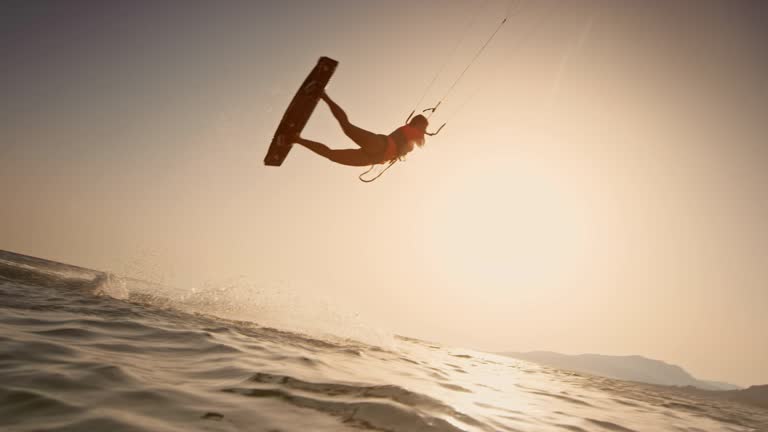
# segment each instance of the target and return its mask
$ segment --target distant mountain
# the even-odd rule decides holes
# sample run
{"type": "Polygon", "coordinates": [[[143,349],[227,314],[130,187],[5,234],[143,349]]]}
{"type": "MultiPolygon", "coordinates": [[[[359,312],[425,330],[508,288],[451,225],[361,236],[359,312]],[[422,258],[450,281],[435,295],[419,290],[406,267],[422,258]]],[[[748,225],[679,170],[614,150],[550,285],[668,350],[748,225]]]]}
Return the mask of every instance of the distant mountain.
{"type": "MultiPolygon", "coordinates": [[[[671,391],[679,393],[682,395],[701,397],[717,400],[723,400],[756,406],[768,409],[768,385],[755,385],[745,389],[737,390],[705,390],[691,386],[681,387],[677,387],[661,386],[666,391],[671,391]]],[[[658,388],[659,386],[653,386],[658,388]]]]}
{"type": "Polygon", "coordinates": [[[764,408],[768,408],[768,385],[756,385],[742,390],[734,390],[723,392],[724,396],[729,399],[759,406],[764,408]]]}
{"type": "Polygon", "coordinates": [[[623,380],[670,386],[688,386],[706,390],[739,390],[740,387],[730,384],[696,379],[681,367],[656,360],[635,355],[629,356],[614,356],[594,354],[568,355],[552,352],[538,351],[524,353],[516,352],[499,353],[503,355],[552,367],[586,373],[594,375],[623,380]]]}
{"type": "Polygon", "coordinates": [[[742,387],[728,383],[716,381],[700,380],[702,382],[716,390],[740,390],[744,388],[742,387]]]}

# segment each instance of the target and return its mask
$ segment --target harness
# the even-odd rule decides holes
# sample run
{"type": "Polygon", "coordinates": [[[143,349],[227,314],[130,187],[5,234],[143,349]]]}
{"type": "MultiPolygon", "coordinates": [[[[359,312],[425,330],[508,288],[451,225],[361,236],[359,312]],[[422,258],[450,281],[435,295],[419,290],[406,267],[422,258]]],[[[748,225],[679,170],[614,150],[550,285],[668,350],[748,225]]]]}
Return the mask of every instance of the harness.
{"type": "Polygon", "coordinates": [[[407,124],[402,126],[386,137],[387,144],[381,158],[387,163],[386,167],[371,179],[366,179],[363,177],[373,171],[377,164],[372,164],[370,168],[358,177],[361,182],[369,183],[377,179],[382,175],[395,163],[403,158],[406,153],[411,149],[408,147],[410,142],[423,141],[425,133],[414,127],[407,124]]]}

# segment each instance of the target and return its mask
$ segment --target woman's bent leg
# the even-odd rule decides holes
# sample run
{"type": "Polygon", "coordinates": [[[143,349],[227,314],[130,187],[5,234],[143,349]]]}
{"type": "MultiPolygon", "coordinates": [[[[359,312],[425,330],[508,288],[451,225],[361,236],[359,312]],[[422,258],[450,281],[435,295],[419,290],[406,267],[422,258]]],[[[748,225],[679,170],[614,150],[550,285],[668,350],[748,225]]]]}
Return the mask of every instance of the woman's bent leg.
{"type": "Polygon", "coordinates": [[[330,99],[327,94],[323,93],[322,98],[328,105],[332,113],[339,123],[345,135],[361,147],[372,153],[377,153],[384,150],[382,142],[378,135],[354,125],[349,121],[347,116],[340,106],[330,99]]]}
{"type": "Polygon", "coordinates": [[[320,143],[308,140],[299,137],[295,142],[332,161],[343,165],[354,166],[364,166],[371,165],[373,162],[368,154],[361,149],[349,149],[337,150],[331,149],[325,145],[320,143]]]}

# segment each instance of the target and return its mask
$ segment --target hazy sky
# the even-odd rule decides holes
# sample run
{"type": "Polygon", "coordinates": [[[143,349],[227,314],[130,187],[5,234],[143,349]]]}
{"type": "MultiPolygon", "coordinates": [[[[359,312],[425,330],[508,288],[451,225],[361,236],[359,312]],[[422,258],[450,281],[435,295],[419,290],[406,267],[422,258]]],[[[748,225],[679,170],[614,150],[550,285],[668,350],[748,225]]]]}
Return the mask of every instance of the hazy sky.
{"type": "MultiPolygon", "coordinates": [[[[486,350],[551,350],[569,353],[639,354],[681,365],[697,376],[743,384],[768,383],[768,52],[768,3],[760,1],[524,1],[433,119],[450,122],[443,132],[371,185],[356,181],[361,169],[337,166],[301,148],[294,148],[281,168],[263,167],[262,160],[279,118],[300,83],[322,54],[341,61],[328,89],[357,125],[386,134],[400,125],[454,47],[471,17],[477,16],[427,100],[436,102],[505,13],[506,1],[341,1],[145,2],[5,0],[0,7],[0,248],[101,269],[140,272],[176,285],[193,287],[242,275],[251,286],[279,286],[310,306],[316,302],[383,330],[486,350]]],[[[303,135],[339,148],[354,146],[342,134],[326,107],[320,104],[303,135]]]]}

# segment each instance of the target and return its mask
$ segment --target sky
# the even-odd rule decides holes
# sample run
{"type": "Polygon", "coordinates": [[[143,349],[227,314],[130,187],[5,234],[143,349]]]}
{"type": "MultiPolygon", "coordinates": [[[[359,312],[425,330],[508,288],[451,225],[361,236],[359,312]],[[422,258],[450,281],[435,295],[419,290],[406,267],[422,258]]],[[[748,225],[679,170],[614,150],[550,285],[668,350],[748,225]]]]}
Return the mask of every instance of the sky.
{"type": "MultiPolygon", "coordinates": [[[[322,306],[388,332],[489,351],[549,350],[567,353],[638,354],[683,366],[695,376],[746,385],[768,383],[768,169],[768,49],[768,3],[757,1],[377,1],[339,0],[211,2],[11,1],[0,4],[0,248],[83,266],[139,276],[182,287],[242,281],[243,289],[277,287],[308,309],[322,306]],[[434,127],[447,121],[444,131],[369,185],[356,180],[362,169],[336,165],[302,148],[294,148],[281,168],[265,167],[262,161],[275,129],[294,92],[321,55],[340,61],[327,90],[356,125],[384,135],[400,126],[424,93],[423,110],[439,100],[506,14],[508,21],[432,117],[434,127]]],[[[336,148],[354,147],[321,102],[302,135],[336,148]]]]}

